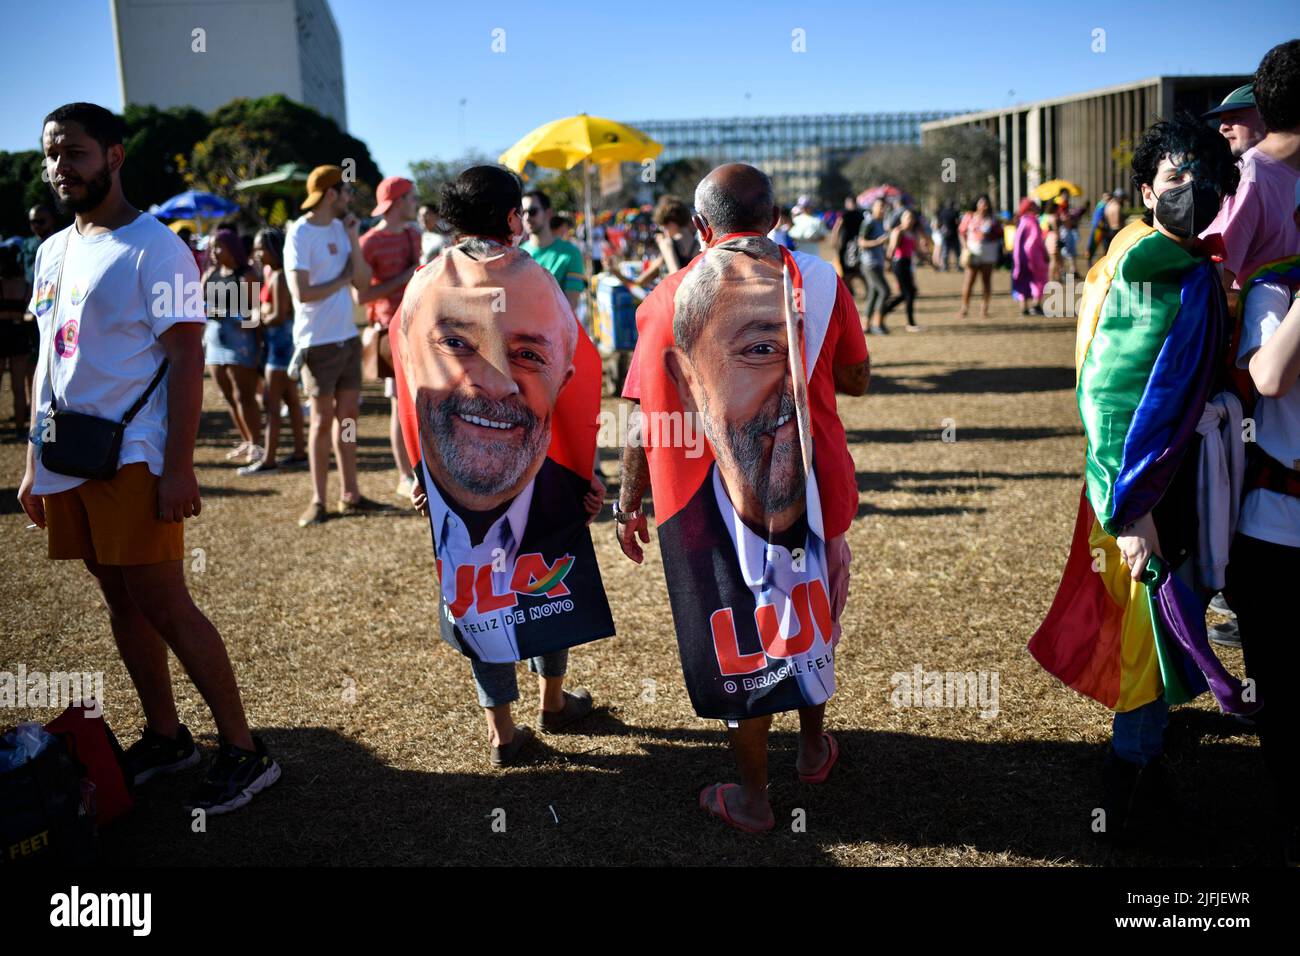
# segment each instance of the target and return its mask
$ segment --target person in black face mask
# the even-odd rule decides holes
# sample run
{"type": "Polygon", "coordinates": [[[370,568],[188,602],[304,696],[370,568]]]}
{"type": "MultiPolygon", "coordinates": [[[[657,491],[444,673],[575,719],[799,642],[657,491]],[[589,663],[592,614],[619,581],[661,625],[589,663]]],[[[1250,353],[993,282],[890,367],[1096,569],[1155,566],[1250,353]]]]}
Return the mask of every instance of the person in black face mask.
{"type": "Polygon", "coordinates": [[[1133,181],[1147,210],[1143,221],[1191,252],[1198,236],[1214,221],[1223,198],[1235,191],[1240,176],[1229,147],[1208,124],[1181,112],[1174,120],[1155,124],[1146,133],[1133,158],[1133,181]]]}
{"type": "Polygon", "coordinates": [[[1226,453],[1239,434],[1228,397],[1221,397],[1230,314],[1211,252],[1222,247],[1215,236],[1197,239],[1216,217],[1222,198],[1235,192],[1240,177],[1226,140],[1201,120],[1182,115],[1149,127],[1133,154],[1133,182],[1146,209],[1144,220],[1127,223],[1110,239],[1104,259],[1089,272],[1078,315],[1077,400],[1086,441],[1084,479],[1071,554],[1050,612],[1029,643],[1030,654],[1062,682],[1113,710],[1112,739],[1102,767],[1100,803],[1090,795],[1086,807],[1102,809],[1091,832],[1116,844],[1178,845],[1185,837],[1163,747],[1170,709],[1210,689],[1223,712],[1250,716],[1259,706],[1210,650],[1204,622],[1204,602],[1223,585],[1234,489],[1226,453]]]}

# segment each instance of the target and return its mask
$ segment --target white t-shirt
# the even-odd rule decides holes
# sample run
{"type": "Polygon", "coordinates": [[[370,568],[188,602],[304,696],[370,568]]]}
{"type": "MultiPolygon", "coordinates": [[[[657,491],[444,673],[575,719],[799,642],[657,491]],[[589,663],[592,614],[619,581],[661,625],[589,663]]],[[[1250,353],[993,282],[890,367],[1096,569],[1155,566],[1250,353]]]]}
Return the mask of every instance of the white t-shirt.
{"type": "MultiPolygon", "coordinates": [[[[1296,468],[1300,457],[1300,383],[1296,383],[1280,398],[1259,397],[1254,413],[1256,441],[1267,454],[1287,467],[1296,468]]],[[[1238,526],[1239,531],[1254,538],[1290,547],[1300,547],[1300,499],[1264,489],[1257,489],[1248,493],[1243,504],[1238,526]]],[[[1247,368],[1251,357],[1279,328],[1291,305],[1292,297],[1287,287],[1277,283],[1260,283],[1248,295],[1237,362],[1239,368],[1247,368]]]]}
{"type": "MultiPolygon", "coordinates": [[[[292,222],[288,228],[284,249],[284,267],[287,271],[304,270],[308,273],[308,284],[315,285],[330,281],[340,275],[351,253],[350,239],[342,221],[336,218],[327,226],[314,226],[303,217],[292,222]]],[[[329,296],[313,302],[294,302],[294,345],[299,349],[348,340],[359,335],[353,316],[353,299],[350,285],[344,285],[329,296]]]]}
{"type": "MultiPolygon", "coordinates": [[[[154,216],[142,212],[133,222],[110,232],[82,237],[72,225],[48,238],[38,250],[34,271],[34,293],[28,309],[37,317],[41,346],[33,380],[39,420],[47,414],[51,403],[50,367],[53,363],[53,388],[58,407],[119,421],[146,389],[166,356],[158,337],[176,323],[206,321],[197,267],[189,247],[154,216]],[[67,263],[58,279],[66,241],[67,263]]],[[[125,431],[119,465],[145,461],[153,475],[162,475],[166,437],[168,384],[166,375],[125,431]]],[[[76,487],[86,480],[47,471],[36,455],[35,493],[51,495],[76,487]]]]}

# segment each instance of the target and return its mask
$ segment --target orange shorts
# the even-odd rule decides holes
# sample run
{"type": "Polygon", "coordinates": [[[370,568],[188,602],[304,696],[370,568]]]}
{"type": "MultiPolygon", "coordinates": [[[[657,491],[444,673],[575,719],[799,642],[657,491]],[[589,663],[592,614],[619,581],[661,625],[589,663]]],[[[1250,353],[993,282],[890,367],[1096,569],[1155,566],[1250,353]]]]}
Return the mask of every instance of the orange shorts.
{"type": "Polygon", "coordinates": [[[43,497],[46,520],[49,558],[57,560],[88,560],[104,565],[144,565],[184,559],[183,522],[165,522],[158,519],[158,479],[142,461],[123,466],[112,480],[87,480],[75,488],[43,497]]]}

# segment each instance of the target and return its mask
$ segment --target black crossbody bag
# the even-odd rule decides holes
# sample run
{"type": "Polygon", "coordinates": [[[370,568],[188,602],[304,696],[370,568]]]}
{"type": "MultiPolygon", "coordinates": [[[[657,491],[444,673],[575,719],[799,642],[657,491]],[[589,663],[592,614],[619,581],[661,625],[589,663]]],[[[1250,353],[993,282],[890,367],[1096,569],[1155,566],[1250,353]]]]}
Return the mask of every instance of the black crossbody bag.
{"type": "Polygon", "coordinates": [[[50,471],[63,475],[87,479],[110,480],[116,476],[125,429],[142,408],[161,381],[168,367],[168,361],[164,359],[146,390],[128,410],[120,422],[59,408],[54,392],[54,362],[55,340],[59,332],[57,319],[63,268],[68,252],[69,236],[65,243],[55,286],[54,307],[48,348],[48,372],[51,395],[50,411],[41,425],[39,451],[41,464],[50,471]]]}

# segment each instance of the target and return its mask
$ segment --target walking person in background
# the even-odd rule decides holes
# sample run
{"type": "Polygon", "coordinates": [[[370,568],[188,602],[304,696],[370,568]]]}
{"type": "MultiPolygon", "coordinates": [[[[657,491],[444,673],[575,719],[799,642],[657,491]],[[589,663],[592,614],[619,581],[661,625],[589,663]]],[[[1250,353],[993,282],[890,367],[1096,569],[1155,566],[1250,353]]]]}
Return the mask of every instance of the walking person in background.
{"type": "Polygon", "coordinates": [[[402,438],[395,387],[390,364],[383,356],[391,354],[385,341],[390,323],[400,307],[404,291],[421,260],[420,233],[415,224],[416,200],[413,181],[394,175],[383,180],[376,191],[377,204],[371,214],[384,217],[360,239],[362,253],[371,271],[371,285],[357,293],[357,302],[365,306],[372,333],[378,340],[370,347],[379,351],[377,363],[391,407],[389,432],[390,444],[399,479],[394,494],[403,502],[409,501],[415,478],[402,438]]]}
{"type": "Polygon", "coordinates": [[[1087,263],[1089,268],[1096,256],[1100,240],[1100,230],[1102,218],[1106,208],[1112,197],[1111,192],[1107,191],[1102,193],[1100,199],[1093,209],[1090,220],[1088,242],[1088,258],[1087,263]]]}
{"type": "Polygon", "coordinates": [[[379,504],[361,495],[357,480],[355,437],[348,441],[343,428],[354,429],[359,412],[362,375],[360,338],[353,316],[352,286],[362,292],[370,286],[370,269],[360,248],[359,219],[348,210],[355,194],[339,166],[325,165],[314,168],[307,182],[308,194],[302,205],[305,215],[291,223],[286,236],[284,268],[295,305],[294,336],[296,361],[300,356],[304,386],[311,403],[309,458],[314,497],[298,520],[300,528],[320,524],[328,518],[325,506],[331,443],[342,482],[339,514],[355,514],[380,510],[379,504]]]}
{"type": "Polygon", "coordinates": [[[914,306],[917,291],[915,283],[914,258],[919,244],[922,257],[927,254],[928,238],[922,233],[918,234],[916,212],[910,208],[904,208],[898,223],[890,232],[886,254],[890,261],[891,270],[899,287],[899,293],[886,302],[881,310],[881,330],[884,331],[884,319],[892,309],[905,303],[909,333],[920,330],[915,321],[914,306]]]}
{"type": "Polygon", "coordinates": [[[1061,272],[1062,277],[1066,274],[1077,274],[1078,239],[1078,220],[1081,210],[1072,210],[1067,206],[1065,212],[1056,218],[1056,226],[1061,272]]]}
{"type": "Polygon", "coordinates": [[[677,196],[665,195],[658,201],[652,217],[655,224],[660,227],[654,238],[659,253],[635,281],[624,280],[625,286],[644,287],[654,280],[674,273],[694,259],[701,251],[697,235],[692,224],[690,209],[677,196]]]}
{"type": "Polygon", "coordinates": [[[1026,197],[1021,200],[1017,215],[1017,225],[1013,245],[1012,296],[1021,303],[1021,315],[1042,315],[1041,304],[1044,288],[1049,272],[1049,258],[1044,241],[1043,232],[1038,221],[1039,206],[1033,199],[1026,197]]]}
{"type": "Polygon", "coordinates": [[[259,462],[263,456],[262,443],[261,412],[257,403],[259,348],[255,323],[251,321],[251,274],[243,244],[233,229],[221,228],[212,236],[208,251],[209,267],[202,280],[208,320],[204,333],[205,361],[224,398],[241,441],[225,458],[247,464],[259,462]]]}
{"type": "Polygon", "coordinates": [[[13,397],[15,439],[22,440],[25,436],[29,418],[28,383],[30,340],[26,318],[30,289],[25,278],[17,247],[0,247],[0,384],[7,370],[13,397]]]}
{"type": "Polygon", "coordinates": [[[960,238],[958,230],[960,218],[960,214],[955,204],[950,200],[945,200],[940,207],[936,216],[942,241],[939,255],[940,267],[942,271],[949,271],[950,263],[955,261],[960,265],[960,238]]]}
{"type": "Polygon", "coordinates": [[[867,285],[867,294],[862,313],[868,323],[863,330],[871,334],[886,334],[882,311],[890,296],[888,283],[885,277],[885,247],[891,236],[885,225],[887,207],[883,198],[876,198],[871,204],[868,214],[862,221],[857,242],[862,254],[862,273],[867,285]]]}
{"type": "Polygon", "coordinates": [[[1097,230],[1097,251],[1099,255],[1105,255],[1109,248],[1110,243],[1124,225],[1123,203],[1126,197],[1124,189],[1115,189],[1102,211],[1097,230]]]}
{"type": "Polygon", "coordinates": [[[777,222],[769,232],[768,237],[782,247],[792,251],[797,250],[797,242],[791,237],[790,233],[793,223],[791,212],[788,207],[779,207],[777,222]]]}
{"type": "Polygon", "coordinates": [[[256,234],[253,244],[253,264],[262,277],[257,316],[265,351],[264,372],[265,447],[261,459],[238,469],[238,474],[246,476],[287,466],[300,466],[308,462],[304,433],[304,416],[296,379],[289,377],[288,370],[293,354],[292,299],[283,267],[283,231],[265,227],[256,234]],[[277,461],[282,406],[286,407],[292,431],[293,455],[277,461]]]}
{"type": "Polygon", "coordinates": [[[1002,224],[993,211],[991,201],[986,193],[977,198],[974,209],[964,215],[957,229],[965,247],[966,267],[959,317],[965,317],[969,310],[969,303],[976,276],[980,278],[983,291],[982,317],[988,318],[992,295],[992,273],[999,260],[1002,237],[1002,224]]]}
{"type": "Polygon", "coordinates": [[[854,279],[859,280],[866,287],[866,281],[861,272],[861,250],[856,240],[866,215],[853,196],[846,196],[844,202],[844,209],[833,229],[831,238],[837,246],[841,277],[852,293],[856,295],[854,279]]]}
{"type": "Polygon", "coordinates": [[[1056,210],[1048,213],[1043,217],[1042,232],[1044,248],[1049,264],[1048,273],[1050,281],[1060,283],[1064,270],[1062,252],[1062,232],[1060,224],[1060,215],[1056,210]]]}

